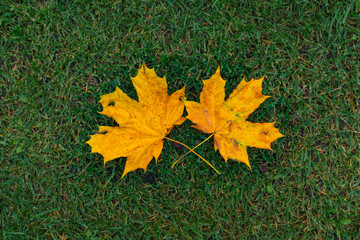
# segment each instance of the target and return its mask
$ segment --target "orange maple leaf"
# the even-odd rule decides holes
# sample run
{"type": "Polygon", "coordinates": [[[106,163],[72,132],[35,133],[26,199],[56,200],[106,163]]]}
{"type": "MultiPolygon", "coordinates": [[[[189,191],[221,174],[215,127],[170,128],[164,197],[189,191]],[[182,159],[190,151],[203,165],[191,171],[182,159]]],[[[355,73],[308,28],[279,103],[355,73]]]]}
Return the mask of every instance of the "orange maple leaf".
{"type": "Polygon", "coordinates": [[[220,75],[220,67],[210,79],[203,81],[204,86],[200,96],[200,103],[185,100],[185,104],[188,114],[187,118],[197,125],[193,126],[205,133],[214,134],[214,140],[215,150],[219,149],[220,153],[225,160],[232,159],[245,163],[250,167],[247,151],[247,146],[260,148],[271,149],[271,142],[283,136],[278,129],[274,127],[275,122],[271,123],[253,123],[246,120],[250,114],[256,110],[264,100],[269,97],[262,94],[262,84],[263,78],[246,82],[244,78],[236,88],[225,102],[225,81],[220,75]]]}
{"type": "Polygon", "coordinates": [[[185,87],[177,91],[170,96],[167,93],[168,89],[165,77],[160,78],[156,75],[154,70],[147,68],[145,64],[138,70],[137,76],[131,79],[137,92],[139,101],[134,100],[127,96],[123,91],[118,88],[112,93],[101,96],[100,102],[104,110],[100,113],[112,118],[120,125],[117,127],[99,126],[99,133],[91,136],[90,140],[86,142],[92,147],[92,153],[100,153],[104,158],[104,163],[119,157],[127,157],[123,178],[129,172],[141,168],[145,170],[154,156],[157,161],[163,147],[163,140],[175,125],[180,125],[186,118],[182,117],[184,106],[184,102],[178,99],[184,96],[185,87]]]}

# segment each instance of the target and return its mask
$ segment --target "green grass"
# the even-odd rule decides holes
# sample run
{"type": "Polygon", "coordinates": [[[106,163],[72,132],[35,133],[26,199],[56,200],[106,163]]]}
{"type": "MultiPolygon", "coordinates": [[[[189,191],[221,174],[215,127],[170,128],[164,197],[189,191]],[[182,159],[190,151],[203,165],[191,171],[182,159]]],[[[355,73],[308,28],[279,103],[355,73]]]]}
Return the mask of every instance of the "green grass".
{"type": "MultiPolygon", "coordinates": [[[[360,214],[359,147],[360,45],[359,2],[349,1],[229,1],[67,1],[2,1],[0,8],[0,135],[0,224],[1,239],[185,239],[189,238],[210,239],[255,239],[260,238],[283,239],[353,239],[359,237],[360,214]],[[208,79],[220,64],[222,77],[227,80],[226,93],[230,94],[245,75],[247,79],[268,76],[264,82],[264,94],[271,95],[248,120],[255,122],[277,121],[277,126],[285,136],[272,144],[274,151],[252,148],[248,148],[252,170],[235,161],[224,162],[219,153],[213,150],[213,139],[196,149],[223,174],[218,175],[200,159],[191,154],[173,169],[169,167],[185,150],[178,150],[167,140],[158,163],[152,160],[146,173],[142,170],[133,171],[121,179],[126,159],[113,160],[104,166],[101,155],[90,153],[91,149],[85,142],[97,131],[97,125],[116,125],[113,121],[99,114],[101,107],[98,101],[101,95],[112,92],[118,86],[136,100],[136,94],[129,77],[135,75],[142,62],[152,66],[161,77],[166,74],[170,93],[186,85],[186,97],[191,100],[198,100],[202,87],[202,79],[208,79]]],[[[182,125],[173,129],[169,136],[193,147],[208,136],[190,127],[191,123],[187,121],[182,125]]]]}

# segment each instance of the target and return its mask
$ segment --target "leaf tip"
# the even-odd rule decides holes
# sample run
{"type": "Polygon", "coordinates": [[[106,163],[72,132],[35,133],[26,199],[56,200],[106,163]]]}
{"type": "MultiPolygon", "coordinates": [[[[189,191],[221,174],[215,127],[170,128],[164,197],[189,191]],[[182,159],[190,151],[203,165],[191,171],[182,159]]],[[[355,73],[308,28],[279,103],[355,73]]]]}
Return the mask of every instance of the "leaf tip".
{"type": "Polygon", "coordinates": [[[216,74],[220,74],[220,65],[218,65],[216,72],[216,74]]]}
{"type": "Polygon", "coordinates": [[[246,161],[245,163],[249,168],[251,171],[252,169],[249,161],[246,161]]]}
{"type": "Polygon", "coordinates": [[[111,160],[113,159],[106,159],[104,156],[104,168],[106,164],[106,163],[110,161],[111,160]]]}

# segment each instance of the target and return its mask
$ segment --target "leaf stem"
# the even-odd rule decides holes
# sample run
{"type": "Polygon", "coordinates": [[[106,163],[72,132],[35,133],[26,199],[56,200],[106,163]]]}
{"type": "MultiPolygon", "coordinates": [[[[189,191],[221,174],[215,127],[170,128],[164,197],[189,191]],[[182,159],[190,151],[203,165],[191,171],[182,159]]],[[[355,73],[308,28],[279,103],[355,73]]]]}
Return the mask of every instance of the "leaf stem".
{"type": "Polygon", "coordinates": [[[204,161],[220,175],[221,173],[214,167],[205,159],[193,150],[196,148],[201,145],[201,144],[209,139],[213,134],[212,135],[192,149],[183,143],[180,142],[167,137],[163,137],[166,139],[177,143],[184,146],[185,147],[189,149],[189,152],[184,155],[183,157],[178,160],[173,164],[172,165],[171,167],[173,168],[176,163],[186,155],[191,152],[192,152],[204,161]]]}

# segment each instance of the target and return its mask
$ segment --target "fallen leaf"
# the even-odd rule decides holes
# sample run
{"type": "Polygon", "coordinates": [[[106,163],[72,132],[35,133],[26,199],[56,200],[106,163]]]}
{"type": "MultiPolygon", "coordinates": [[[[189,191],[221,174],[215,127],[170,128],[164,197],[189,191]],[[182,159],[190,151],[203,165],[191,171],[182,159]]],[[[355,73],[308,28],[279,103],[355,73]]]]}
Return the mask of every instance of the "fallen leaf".
{"type": "Polygon", "coordinates": [[[225,81],[220,75],[219,67],[216,72],[210,79],[203,81],[204,86],[200,96],[200,103],[186,100],[185,104],[188,114],[187,118],[197,125],[193,126],[207,134],[214,134],[214,140],[215,150],[219,150],[220,153],[225,160],[232,159],[246,164],[250,167],[247,151],[247,147],[253,147],[271,149],[271,142],[283,136],[278,129],[274,127],[275,122],[271,123],[253,123],[246,120],[250,114],[256,110],[264,100],[269,97],[262,94],[262,84],[263,78],[246,82],[244,78],[236,88],[225,102],[225,81]]]}
{"type": "Polygon", "coordinates": [[[264,163],[262,164],[258,164],[260,172],[263,173],[265,173],[269,171],[267,167],[268,165],[268,163],[264,163]]]}
{"type": "Polygon", "coordinates": [[[141,168],[145,170],[153,158],[158,159],[163,147],[163,140],[175,125],[180,125],[186,118],[182,117],[184,106],[184,102],[178,99],[184,96],[185,87],[177,91],[170,96],[167,93],[168,89],[165,77],[160,78],[156,75],[154,70],[147,68],[145,64],[138,70],[137,76],[131,79],[137,92],[139,101],[134,100],[127,96],[123,91],[118,88],[112,93],[101,96],[100,102],[104,110],[100,113],[112,118],[120,125],[117,127],[99,126],[98,134],[92,135],[90,139],[87,143],[92,147],[92,153],[100,153],[104,158],[104,163],[120,157],[127,157],[123,178],[129,172],[141,168]]]}
{"type": "Polygon", "coordinates": [[[178,153],[183,151],[184,150],[184,146],[178,143],[174,142],[172,142],[172,144],[175,148],[178,153]]]}

